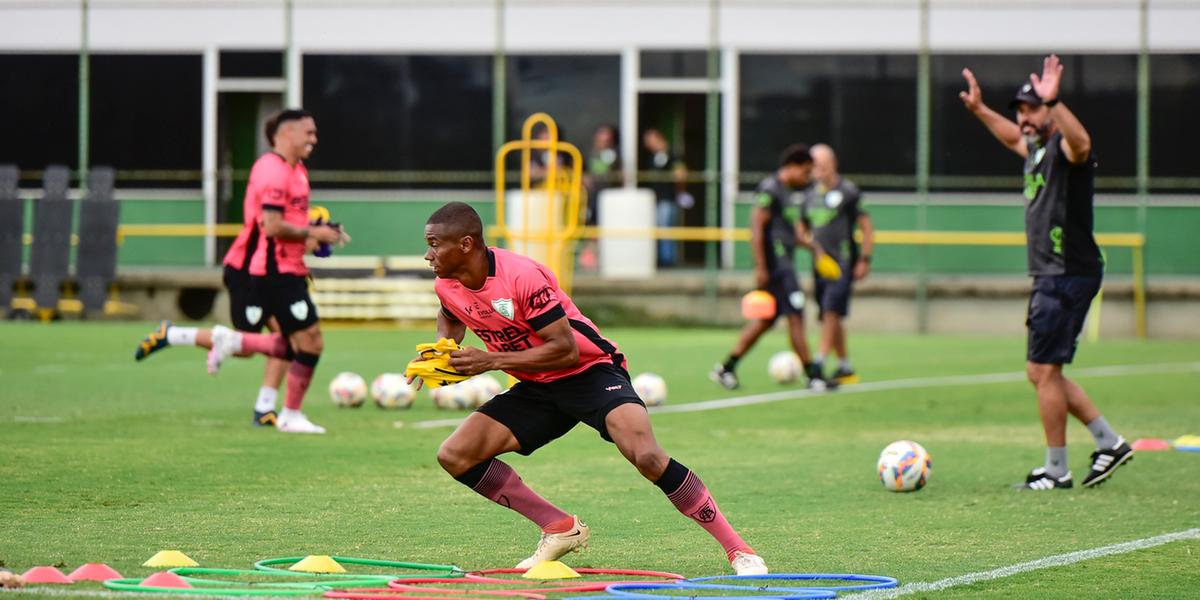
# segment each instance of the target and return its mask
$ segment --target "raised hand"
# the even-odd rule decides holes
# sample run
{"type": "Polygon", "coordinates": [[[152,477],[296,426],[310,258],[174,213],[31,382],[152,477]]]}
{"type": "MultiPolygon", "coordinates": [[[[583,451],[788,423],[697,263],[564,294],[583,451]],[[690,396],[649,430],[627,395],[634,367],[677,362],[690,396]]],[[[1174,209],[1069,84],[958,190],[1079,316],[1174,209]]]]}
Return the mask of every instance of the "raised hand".
{"type": "Polygon", "coordinates": [[[1034,89],[1043,101],[1049,101],[1058,99],[1063,68],[1059,58],[1054,53],[1044,59],[1043,71],[1040,77],[1035,73],[1030,74],[1030,80],[1034,89]]]}
{"type": "Polygon", "coordinates": [[[978,84],[973,74],[970,69],[964,68],[962,74],[967,83],[968,89],[959,93],[959,96],[966,108],[973,113],[977,112],[983,104],[982,99],[982,93],[978,84]]]}

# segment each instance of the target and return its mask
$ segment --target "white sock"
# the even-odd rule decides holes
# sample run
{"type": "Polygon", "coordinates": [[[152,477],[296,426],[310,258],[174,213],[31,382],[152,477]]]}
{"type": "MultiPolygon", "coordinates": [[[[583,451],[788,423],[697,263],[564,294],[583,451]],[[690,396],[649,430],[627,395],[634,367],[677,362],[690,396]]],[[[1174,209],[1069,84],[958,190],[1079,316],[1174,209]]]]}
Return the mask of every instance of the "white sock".
{"type": "Polygon", "coordinates": [[[279,414],[279,420],[284,421],[298,416],[302,416],[302,412],[298,410],[291,409],[284,407],[279,414]]]}
{"type": "Polygon", "coordinates": [[[275,410],[278,396],[278,389],[265,386],[260,387],[260,388],[254,411],[261,413],[267,412],[275,410]]]}
{"type": "Polygon", "coordinates": [[[172,326],[167,328],[167,341],[169,345],[195,345],[198,329],[193,327],[184,327],[172,326]]]}
{"type": "Polygon", "coordinates": [[[842,358],[839,362],[839,368],[845,371],[849,371],[853,369],[850,362],[848,358],[842,358]]]}

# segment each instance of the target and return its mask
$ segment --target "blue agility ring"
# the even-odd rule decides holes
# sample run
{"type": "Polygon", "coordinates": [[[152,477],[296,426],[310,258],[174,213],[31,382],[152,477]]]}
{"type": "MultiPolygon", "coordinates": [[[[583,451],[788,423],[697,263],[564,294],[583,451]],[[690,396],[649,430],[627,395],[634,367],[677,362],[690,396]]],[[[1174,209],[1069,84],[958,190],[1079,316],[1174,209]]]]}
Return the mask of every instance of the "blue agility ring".
{"type": "Polygon", "coordinates": [[[672,598],[682,600],[710,599],[717,600],[734,599],[779,600],[829,599],[836,598],[836,592],[814,588],[776,588],[770,591],[779,593],[754,594],[741,596],[729,595],[705,596],[689,592],[693,590],[740,590],[748,592],[767,591],[760,587],[752,586],[705,584],[682,582],[680,583],[638,583],[616,584],[606,587],[605,592],[615,597],[643,600],[662,600],[672,598]],[[680,590],[684,594],[671,596],[655,594],[636,593],[636,590],[680,590]]]}
{"type": "Polygon", "coordinates": [[[806,580],[836,580],[870,582],[870,583],[836,586],[806,586],[800,589],[842,591],[892,588],[898,586],[898,580],[892,577],[873,575],[847,574],[797,574],[781,573],[782,574],[716,576],[693,578],[684,580],[680,585],[716,580],[762,581],[767,580],[795,581],[806,580]]]}

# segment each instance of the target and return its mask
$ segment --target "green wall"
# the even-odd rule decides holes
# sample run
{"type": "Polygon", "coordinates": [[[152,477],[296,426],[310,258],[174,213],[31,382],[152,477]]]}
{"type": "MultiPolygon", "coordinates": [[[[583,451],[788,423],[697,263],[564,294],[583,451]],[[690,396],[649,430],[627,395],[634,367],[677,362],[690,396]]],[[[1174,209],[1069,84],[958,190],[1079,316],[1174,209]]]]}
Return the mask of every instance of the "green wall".
{"type": "MultiPolygon", "coordinates": [[[[344,224],[355,241],[341,252],[358,255],[416,255],[424,253],[423,224],[430,213],[446,201],[433,192],[430,200],[380,201],[340,200],[334,194],[313,202],[329,207],[335,220],[344,224]]],[[[1153,206],[1148,209],[1146,258],[1149,275],[1200,275],[1200,206],[1153,206]]],[[[956,247],[934,247],[928,254],[930,272],[948,274],[1023,274],[1026,259],[1023,247],[956,247]]],[[[1023,231],[1023,209],[1018,206],[981,206],[937,205],[928,207],[929,229],[952,231],[1023,231]]],[[[119,265],[202,265],[203,241],[199,238],[129,238],[119,251],[119,265]]],[[[198,200],[129,200],[122,202],[122,223],[202,223],[202,203],[198,200]]],[[[917,271],[917,247],[884,245],[876,248],[873,266],[878,273],[903,273],[917,271]]],[[[901,204],[881,204],[868,206],[878,230],[915,230],[917,207],[901,204]]],[[[1136,207],[1100,206],[1096,208],[1096,228],[1098,232],[1136,232],[1136,207]]],[[[1128,274],[1132,270],[1130,249],[1108,248],[1109,274],[1128,274]]],[[[483,191],[476,200],[468,199],[488,223],[494,223],[494,206],[489,192],[483,191]]],[[[736,266],[746,270],[752,264],[747,244],[736,244],[736,266]]],[[[738,226],[746,226],[751,206],[739,203],[736,214],[738,226]]]]}

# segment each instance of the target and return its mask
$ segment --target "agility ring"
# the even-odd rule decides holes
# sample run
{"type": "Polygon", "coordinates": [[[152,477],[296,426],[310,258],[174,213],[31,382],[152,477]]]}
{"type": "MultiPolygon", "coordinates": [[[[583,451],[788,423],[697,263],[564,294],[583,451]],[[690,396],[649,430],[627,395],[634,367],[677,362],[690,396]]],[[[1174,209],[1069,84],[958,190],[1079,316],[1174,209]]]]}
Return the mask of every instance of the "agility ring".
{"type": "Polygon", "coordinates": [[[847,574],[794,574],[782,573],[780,574],[750,575],[734,575],[702,577],[686,579],[686,583],[691,584],[717,580],[731,580],[755,582],[760,581],[791,581],[836,580],[869,583],[834,586],[816,585],[803,587],[807,589],[841,591],[879,589],[892,588],[898,586],[898,580],[892,577],[873,575],[847,574]]]}
{"type": "Polygon", "coordinates": [[[612,596],[642,600],[661,600],[666,599],[689,600],[709,599],[713,600],[732,599],[779,600],[828,599],[838,596],[835,591],[813,588],[799,588],[783,587],[766,590],[760,587],[748,586],[689,583],[684,581],[679,583],[637,583],[612,585],[605,589],[606,593],[612,596]],[[764,592],[759,594],[739,595],[713,595],[707,596],[695,593],[699,590],[739,590],[747,592],[764,592]],[[637,593],[641,591],[659,591],[662,590],[675,590],[682,593],[676,595],[637,593]]]}
{"type": "Polygon", "coordinates": [[[189,583],[211,586],[216,585],[242,585],[264,587],[322,590],[331,588],[368,586],[386,584],[392,577],[388,575],[325,574],[284,571],[271,571],[194,567],[181,567],[170,570],[189,583]],[[250,576],[300,579],[308,581],[259,582],[243,582],[195,577],[198,575],[231,576],[250,576]]]}
{"type": "MultiPolygon", "coordinates": [[[[454,565],[443,565],[354,557],[331,556],[333,560],[343,565],[351,565],[368,566],[434,572],[430,577],[463,577],[463,571],[454,565]]],[[[255,570],[267,572],[294,572],[278,566],[297,563],[306,557],[284,557],[264,559],[254,563],[255,570]]],[[[393,574],[386,577],[380,574],[379,578],[385,580],[397,577],[420,577],[419,575],[405,574],[393,574]]]]}
{"type": "Polygon", "coordinates": [[[524,598],[528,600],[546,600],[546,595],[513,591],[475,590],[423,590],[427,593],[434,594],[425,596],[413,595],[407,590],[400,590],[389,587],[387,588],[359,588],[336,591],[329,591],[323,594],[324,598],[355,600],[450,600],[464,595],[479,596],[491,596],[501,598],[524,598]]]}
{"type": "Polygon", "coordinates": [[[264,587],[260,585],[252,587],[221,588],[215,587],[199,587],[187,588],[148,586],[139,585],[142,579],[132,578],[106,580],[101,584],[106,588],[116,591],[150,593],[162,593],[180,595],[184,594],[214,596],[311,596],[321,590],[313,588],[292,588],[264,587]]]}

